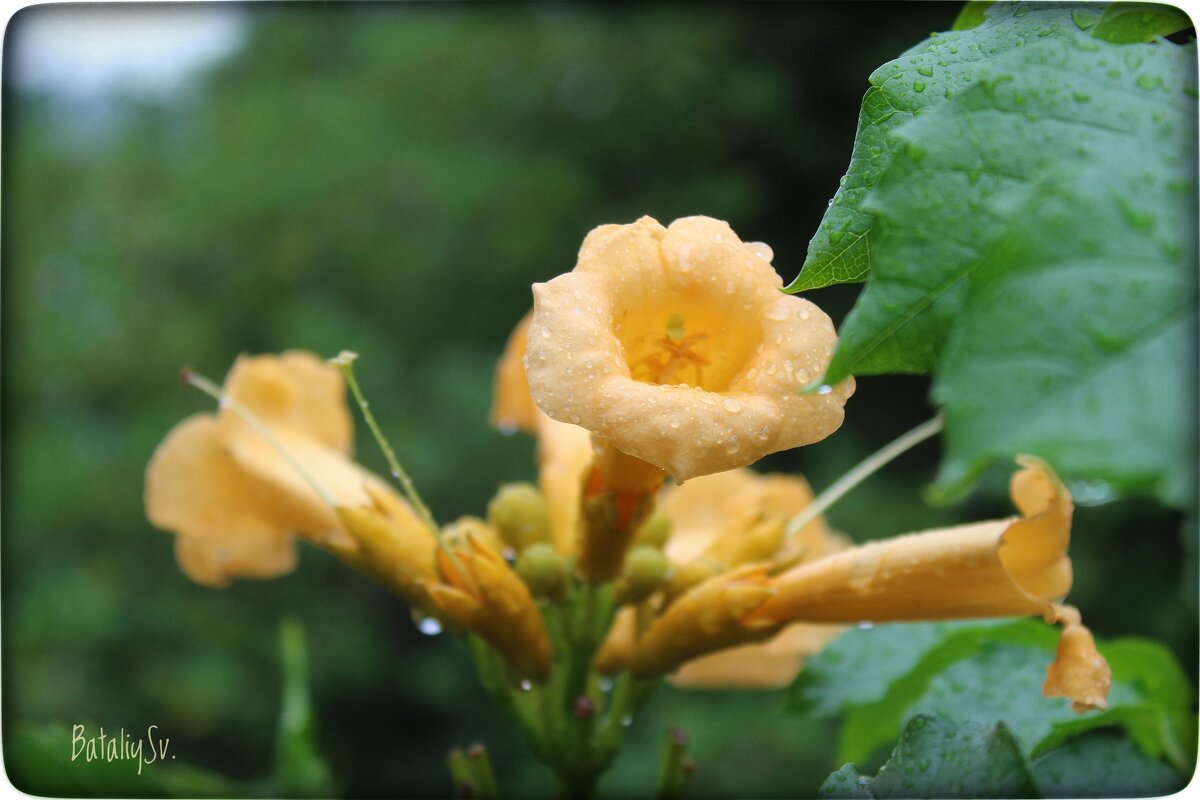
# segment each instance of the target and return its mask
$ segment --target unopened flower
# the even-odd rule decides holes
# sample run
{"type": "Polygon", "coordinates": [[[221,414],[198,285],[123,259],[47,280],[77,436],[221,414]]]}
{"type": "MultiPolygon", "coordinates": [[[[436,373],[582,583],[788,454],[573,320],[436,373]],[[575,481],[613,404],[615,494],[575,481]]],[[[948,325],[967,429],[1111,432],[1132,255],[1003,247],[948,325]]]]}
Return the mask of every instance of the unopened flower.
{"type": "Polygon", "coordinates": [[[436,605],[441,616],[452,624],[474,632],[494,647],[503,657],[516,678],[544,681],[549,675],[552,663],[552,648],[541,614],[526,585],[497,552],[469,535],[464,545],[447,549],[439,549],[437,554],[441,579],[425,581],[425,588],[436,605]]]}
{"type": "Polygon", "coordinates": [[[678,481],[744,466],[772,452],[819,441],[841,426],[845,401],[853,393],[853,379],[809,395],[796,391],[823,375],[837,340],[830,319],[809,301],[780,293],[782,281],[770,264],[771,252],[764,244],[743,244],[726,223],[701,216],[679,219],[666,228],[647,216],[632,224],[600,226],[585,239],[574,271],[534,287],[535,309],[529,330],[525,366],[532,399],[552,418],[588,428],[625,453],[669,472],[678,481]]]}
{"type": "Polygon", "coordinates": [[[434,575],[434,535],[384,481],[351,461],[352,421],[344,400],[345,385],[339,371],[310,353],[291,351],[280,356],[239,357],[227,378],[218,414],[195,414],[175,427],[156,451],[147,469],[145,499],[148,518],[157,527],[177,533],[176,555],[183,572],[199,583],[221,587],[237,577],[273,577],[290,571],[296,564],[294,536],[300,536],[359,566],[366,564],[365,550],[372,549],[378,570],[374,574],[410,599],[417,599],[416,579],[434,575]],[[234,405],[252,413],[271,438],[267,438],[235,412],[234,405]]]}

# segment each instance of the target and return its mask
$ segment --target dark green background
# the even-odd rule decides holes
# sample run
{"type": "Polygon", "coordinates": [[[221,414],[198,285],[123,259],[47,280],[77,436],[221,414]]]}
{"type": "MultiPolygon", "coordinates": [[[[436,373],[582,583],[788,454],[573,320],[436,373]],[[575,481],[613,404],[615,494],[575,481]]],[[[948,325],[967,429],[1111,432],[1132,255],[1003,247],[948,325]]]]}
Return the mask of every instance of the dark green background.
{"type": "MultiPolygon", "coordinates": [[[[511,328],[530,305],[529,284],[571,269],[580,240],[596,224],[702,213],[727,220],[744,239],[769,242],[784,280],[793,278],[850,153],[859,102],[871,69],[954,20],[957,4],[809,4],[731,7],[672,5],[609,10],[561,6],[287,5],[244,7],[252,28],[244,47],[165,103],[125,98],[102,129],[80,108],[14,89],[6,63],[3,140],[3,727],[7,773],[18,787],[37,790],[40,769],[11,746],[24,731],[59,732],[66,753],[73,722],[132,730],[158,723],[182,760],[246,781],[269,772],[279,700],[278,624],[292,614],[307,626],[319,743],[343,792],[355,795],[446,796],[445,751],[481,738],[493,749],[502,787],[517,795],[543,792],[550,784],[478,688],[460,642],[419,635],[402,603],[321,553],[305,550],[295,575],[216,591],[193,585],[175,568],[171,536],[151,528],[142,514],[142,472],[151,452],[175,422],[212,403],[175,383],[185,363],[219,380],[239,352],[357,350],[361,381],[385,430],[440,520],[482,511],[498,482],[533,477],[533,443],[486,427],[493,365],[511,328]]],[[[645,795],[656,777],[659,738],[669,724],[688,729],[699,769],[694,795],[808,795],[834,768],[832,726],[784,716],[781,693],[687,693],[664,689],[655,697],[602,789],[613,795],[645,795]]],[[[1072,597],[1098,635],[1139,634],[1166,640],[1196,674],[1196,606],[1181,597],[1180,519],[1144,501],[1078,509],[1072,547],[1078,579],[1072,597]]],[[[831,521],[857,539],[1008,513],[1002,468],[962,507],[930,510],[919,498],[937,463],[936,444],[900,460],[833,509],[831,521]]],[[[820,489],[869,452],[930,415],[923,377],[861,379],[843,430],[822,444],[767,459],[766,468],[802,471],[820,489]]],[[[851,285],[809,295],[840,321],[859,290],[851,285]]],[[[38,13],[103,14],[104,8],[28,9],[9,27],[8,45],[38,13]]],[[[382,460],[360,430],[360,459],[381,472],[382,460]]]]}

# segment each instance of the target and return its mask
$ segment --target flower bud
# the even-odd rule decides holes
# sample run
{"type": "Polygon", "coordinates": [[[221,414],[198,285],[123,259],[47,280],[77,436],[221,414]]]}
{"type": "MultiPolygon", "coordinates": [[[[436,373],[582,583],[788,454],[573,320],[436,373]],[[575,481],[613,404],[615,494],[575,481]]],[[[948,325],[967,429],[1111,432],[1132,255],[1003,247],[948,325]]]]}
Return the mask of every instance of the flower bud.
{"type": "Polygon", "coordinates": [[[623,604],[639,602],[661,587],[671,574],[671,564],[661,550],[651,546],[634,547],[626,557],[621,576],[616,585],[616,598],[618,603],[623,604]]]}
{"type": "Polygon", "coordinates": [[[508,544],[518,553],[535,544],[552,541],[551,521],[545,501],[537,488],[528,483],[510,483],[502,486],[490,502],[488,508],[488,521],[508,544]]]}
{"type": "Polygon", "coordinates": [[[707,557],[701,557],[676,567],[670,577],[666,590],[666,601],[669,603],[692,588],[723,571],[723,566],[707,557]]]}
{"type": "Polygon", "coordinates": [[[480,518],[472,516],[464,516],[442,527],[441,540],[448,548],[455,549],[468,547],[471,540],[502,556],[507,548],[507,544],[502,540],[495,530],[480,518]]]}
{"type": "Polygon", "coordinates": [[[657,509],[642,524],[636,531],[633,543],[633,547],[646,546],[662,549],[672,534],[672,524],[666,513],[661,509],[657,509]]]}
{"type": "Polygon", "coordinates": [[[551,545],[544,543],[538,543],[530,546],[521,553],[516,564],[516,571],[528,586],[534,596],[548,599],[555,602],[561,602],[567,595],[567,570],[564,558],[557,553],[551,545]]]}

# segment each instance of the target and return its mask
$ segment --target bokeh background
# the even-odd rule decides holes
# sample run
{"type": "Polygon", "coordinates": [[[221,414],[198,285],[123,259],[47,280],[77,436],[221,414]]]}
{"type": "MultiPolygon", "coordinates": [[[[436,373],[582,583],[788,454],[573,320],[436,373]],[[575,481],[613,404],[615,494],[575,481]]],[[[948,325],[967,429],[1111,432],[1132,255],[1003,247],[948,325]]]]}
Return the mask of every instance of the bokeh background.
{"type": "MultiPolygon", "coordinates": [[[[324,554],[306,549],[294,575],[215,591],[189,583],[174,565],[172,537],[145,522],[141,501],[144,464],[170,427],[211,402],[175,382],[185,363],[219,380],[238,353],[305,348],[327,355],[358,350],[360,379],[384,428],[440,520],[482,511],[498,482],[533,478],[533,443],[487,427],[492,368],[508,333],[531,303],[529,284],[570,269],[582,237],[596,224],[702,213],[728,220],[743,239],[769,242],[784,280],[792,279],[849,158],[859,102],[872,69],[955,19],[957,3],[810,3],[760,6],[373,5],[57,6],[23,10],[6,31],[3,94],[3,729],[7,775],[19,788],[38,789],[41,765],[13,744],[30,735],[68,747],[71,724],[140,730],[157,723],[181,760],[231,777],[249,793],[271,769],[280,699],[279,620],[294,616],[306,628],[317,743],[345,795],[447,796],[451,787],[442,763],[447,749],[482,739],[492,750],[503,789],[516,796],[546,793],[550,784],[476,684],[461,642],[419,634],[402,603],[324,554]]],[[[653,790],[662,731],[677,724],[692,734],[697,796],[809,796],[833,768],[833,726],[785,716],[782,693],[686,693],[664,687],[639,719],[602,792],[635,797],[653,790]]],[[[1198,630],[1178,516],[1141,500],[1080,508],[1075,527],[1076,602],[1098,635],[1150,635],[1168,643],[1195,677],[1198,630]]],[[[899,460],[831,511],[832,522],[858,540],[1008,511],[1001,467],[963,505],[934,510],[920,499],[939,456],[933,442],[899,460]]],[[[822,444],[767,459],[762,468],[804,472],[819,490],[866,454],[931,415],[924,377],[862,378],[842,430],[822,444]]],[[[859,289],[839,286],[809,295],[840,321],[859,289]]],[[[359,460],[382,472],[382,458],[360,430],[359,460]]]]}

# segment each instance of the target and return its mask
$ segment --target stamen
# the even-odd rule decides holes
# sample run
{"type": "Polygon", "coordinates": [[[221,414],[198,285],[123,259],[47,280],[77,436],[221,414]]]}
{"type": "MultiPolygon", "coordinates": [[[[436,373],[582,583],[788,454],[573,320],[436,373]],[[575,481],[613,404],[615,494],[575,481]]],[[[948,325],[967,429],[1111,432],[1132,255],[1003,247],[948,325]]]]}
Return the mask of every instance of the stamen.
{"type": "Polygon", "coordinates": [[[684,317],[678,313],[674,313],[668,319],[666,325],[667,334],[671,341],[676,342],[682,341],[685,337],[684,317]]]}
{"type": "Polygon", "coordinates": [[[340,368],[372,434],[383,453],[393,476],[398,482],[417,513],[436,536],[440,529],[430,511],[417,492],[409,476],[401,465],[388,441],[380,429],[358,384],[353,369],[353,363],[358,357],[357,352],[344,351],[328,362],[340,368]]]}
{"type": "Polygon", "coordinates": [[[275,450],[305,481],[322,500],[331,507],[336,507],[336,502],[332,498],[284,447],[280,441],[262,421],[246,407],[236,401],[224,392],[222,388],[206,377],[185,367],[180,374],[180,382],[200,390],[217,401],[220,408],[228,408],[235,413],[270,444],[275,450]]]}
{"type": "Polygon", "coordinates": [[[943,418],[940,414],[907,432],[865,459],[823,491],[807,506],[790,519],[785,532],[786,538],[791,538],[838,501],[842,497],[871,475],[903,453],[941,431],[943,427],[943,418]]]}

